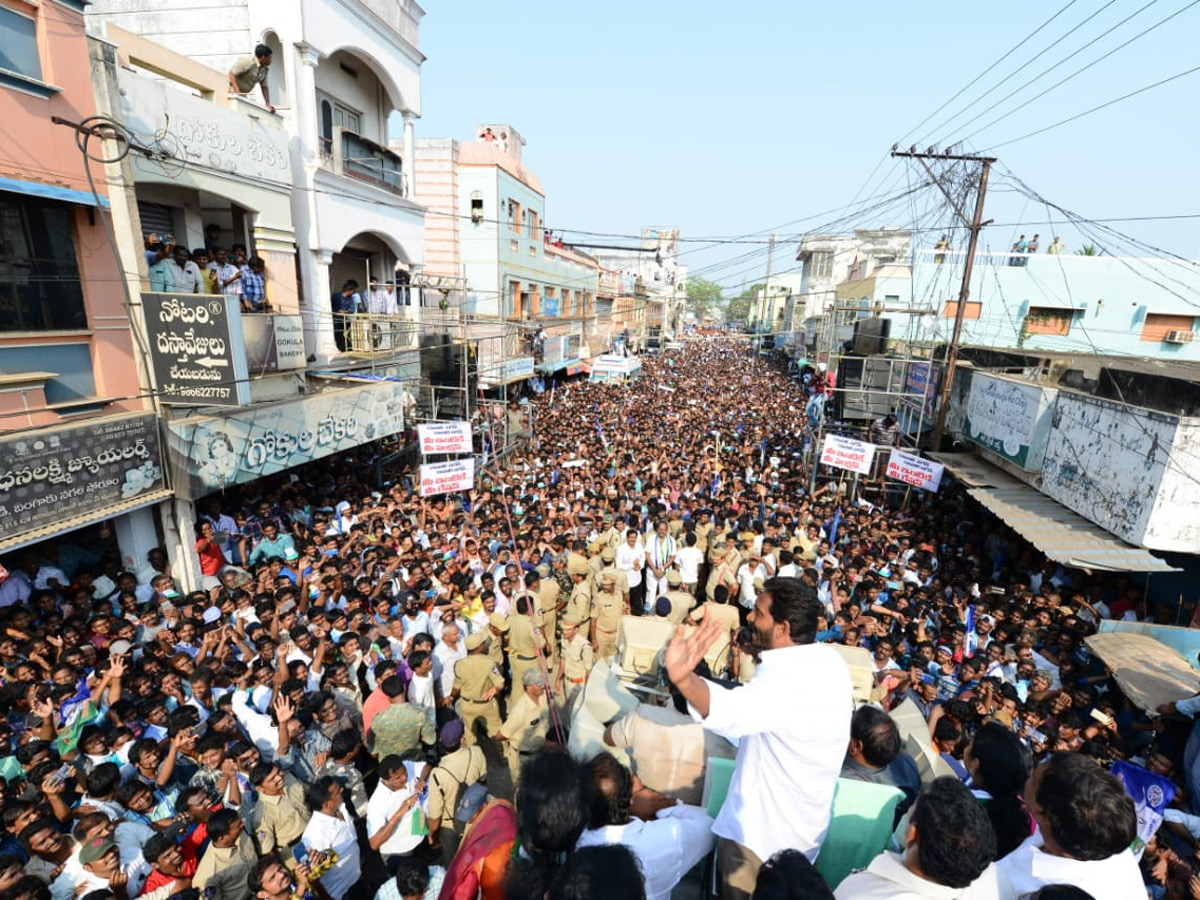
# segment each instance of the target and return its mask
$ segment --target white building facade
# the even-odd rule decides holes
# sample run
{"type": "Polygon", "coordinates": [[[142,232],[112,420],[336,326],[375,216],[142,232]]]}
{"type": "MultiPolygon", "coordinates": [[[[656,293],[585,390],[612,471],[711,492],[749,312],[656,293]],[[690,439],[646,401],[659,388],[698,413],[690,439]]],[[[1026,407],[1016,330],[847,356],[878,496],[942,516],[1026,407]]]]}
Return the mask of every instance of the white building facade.
{"type": "MultiPolygon", "coordinates": [[[[215,16],[213,7],[198,0],[98,0],[88,8],[89,21],[112,23],[225,74],[236,59],[251,54],[259,42],[274,50],[266,83],[273,106],[287,133],[292,182],[292,211],[307,354],[322,363],[337,357],[330,297],[352,278],[365,294],[371,281],[394,282],[400,270],[411,276],[422,268],[424,253],[424,209],[412,200],[414,121],[420,114],[420,68],[425,58],[418,49],[419,24],[425,12],[412,0],[230,0],[215,16]],[[404,130],[399,154],[388,148],[389,122],[399,112],[404,130]]],[[[263,104],[256,91],[248,100],[263,104]]]]}

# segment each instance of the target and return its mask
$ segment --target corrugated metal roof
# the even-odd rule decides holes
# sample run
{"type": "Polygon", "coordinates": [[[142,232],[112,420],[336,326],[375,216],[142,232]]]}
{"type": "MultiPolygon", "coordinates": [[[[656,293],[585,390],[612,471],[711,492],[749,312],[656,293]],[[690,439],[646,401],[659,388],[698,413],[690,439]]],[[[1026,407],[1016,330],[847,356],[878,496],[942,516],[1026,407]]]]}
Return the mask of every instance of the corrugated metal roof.
{"type": "Polygon", "coordinates": [[[52,537],[156,503],[169,498],[174,494],[172,490],[161,490],[119,503],[106,506],[102,509],[62,520],[52,524],[16,535],[0,542],[0,553],[24,547],[52,537]]]}
{"type": "Polygon", "coordinates": [[[1174,572],[1179,570],[1146,550],[1125,543],[1108,532],[1029,486],[1018,485],[968,489],[968,493],[1051,559],[1067,566],[1100,571],[1174,572]]]}

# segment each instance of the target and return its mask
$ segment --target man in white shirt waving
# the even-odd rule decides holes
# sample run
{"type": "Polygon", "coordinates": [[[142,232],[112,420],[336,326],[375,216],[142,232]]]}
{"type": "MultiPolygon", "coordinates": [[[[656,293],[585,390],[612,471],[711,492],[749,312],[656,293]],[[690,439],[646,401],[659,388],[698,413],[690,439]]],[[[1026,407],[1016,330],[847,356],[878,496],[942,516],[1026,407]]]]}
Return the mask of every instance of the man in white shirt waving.
{"type": "Polygon", "coordinates": [[[840,656],[829,646],[814,643],[822,608],[793,577],[767,579],[748,618],[762,659],[751,682],[737,689],[726,688],[697,676],[693,670],[726,629],[708,616],[690,636],[680,627],[665,654],[668,675],[689,704],[690,712],[711,731],[739,742],[736,764],[726,801],[712,828],[718,839],[718,868],[722,900],[750,900],[762,862],[781,849],[796,848],[814,860],[828,827],[834,791],[849,736],[853,703],[850,675],[840,656]]]}

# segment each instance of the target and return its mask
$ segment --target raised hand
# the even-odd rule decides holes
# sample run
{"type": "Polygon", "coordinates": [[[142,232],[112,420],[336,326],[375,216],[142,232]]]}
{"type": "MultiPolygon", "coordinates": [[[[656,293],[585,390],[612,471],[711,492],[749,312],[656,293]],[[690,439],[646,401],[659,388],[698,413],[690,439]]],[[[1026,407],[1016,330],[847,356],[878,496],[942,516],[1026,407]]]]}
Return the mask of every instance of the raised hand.
{"type": "Polygon", "coordinates": [[[677,684],[693,672],[696,666],[710,649],[724,633],[725,629],[721,623],[709,616],[706,611],[705,616],[697,628],[689,634],[686,627],[682,625],[678,626],[675,636],[667,647],[664,658],[671,681],[677,684]]]}
{"type": "Polygon", "coordinates": [[[296,709],[295,705],[284,694],[277,694],[272,703],[272,707],[274,708],[277,722],[281,725],[295,717],[296,709]]]}

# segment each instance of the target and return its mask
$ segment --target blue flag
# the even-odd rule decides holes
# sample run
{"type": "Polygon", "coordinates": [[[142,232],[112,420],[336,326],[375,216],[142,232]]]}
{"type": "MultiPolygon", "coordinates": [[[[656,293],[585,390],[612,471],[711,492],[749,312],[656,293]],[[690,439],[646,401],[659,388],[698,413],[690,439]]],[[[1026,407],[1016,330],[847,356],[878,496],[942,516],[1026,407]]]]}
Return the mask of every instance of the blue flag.
{"type": "Polygon", "coordinates": [[[1146,843],[1157,831],[1163,820],[1163,813],[1175,796],[1176,788],[1170,780],[1145,769],[1123,761],[1115,761],[1110,770],[1122,783],[1126,791],[1134,801],[1137,820],[1137,836],[1132,847],[1135,857],[1140,859],[1146,843]]]}
{"type": "Polygon", "coordinates": [[[831,548],[835,545],[837,532],[840,523],[841,515],[841,508],[839,505],[836,509],[831,519],[825,524],[825,528],[828,540],[830,544],[831,548]]]}

